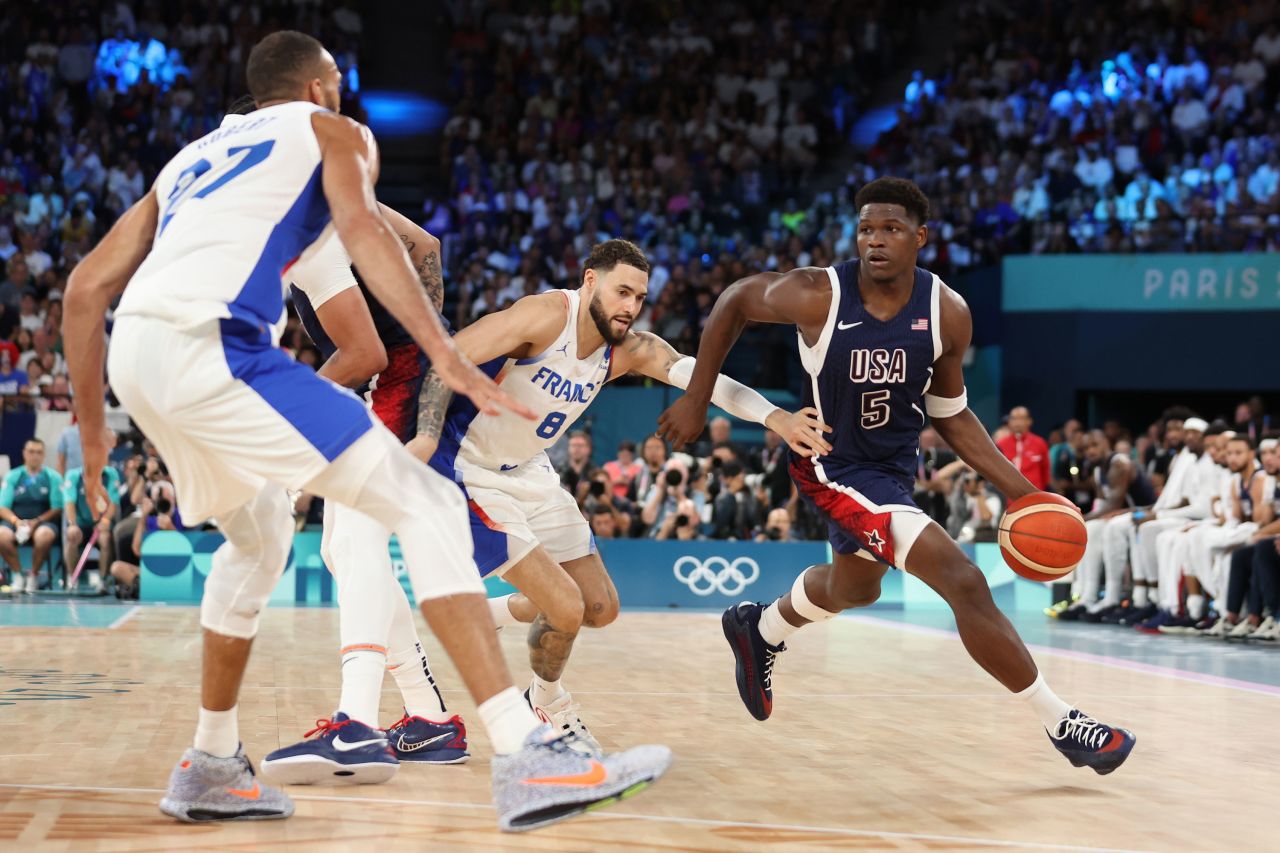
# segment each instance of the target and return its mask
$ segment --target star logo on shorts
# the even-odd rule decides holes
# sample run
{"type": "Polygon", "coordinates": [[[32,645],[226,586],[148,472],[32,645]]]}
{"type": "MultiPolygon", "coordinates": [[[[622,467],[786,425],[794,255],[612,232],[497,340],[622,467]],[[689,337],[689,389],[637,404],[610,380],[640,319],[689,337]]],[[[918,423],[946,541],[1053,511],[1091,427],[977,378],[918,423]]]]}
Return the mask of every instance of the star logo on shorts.
{"type": "Polygon", "coordinates": [[[867,537],[869,545],[878,551],[882,552],[885,544],[885,541],[875,529],[864,534],[867,537]]]}

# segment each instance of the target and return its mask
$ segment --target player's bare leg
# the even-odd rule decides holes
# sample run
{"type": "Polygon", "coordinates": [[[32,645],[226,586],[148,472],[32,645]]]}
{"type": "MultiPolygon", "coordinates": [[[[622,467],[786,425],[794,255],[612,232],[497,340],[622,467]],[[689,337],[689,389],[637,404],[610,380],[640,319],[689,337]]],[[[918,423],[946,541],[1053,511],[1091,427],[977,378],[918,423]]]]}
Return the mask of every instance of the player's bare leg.
{"type": "Polygon", "coordinates": [[[579,716],[571,695],[562,686],[561,679],[575,640],[583,624],[602,626],[617,617],[617,593],[597,555],[590,555],[560,565],[539,545],[504,573],[504,579],[517,587],[537,611],[529,630],[530,664],[535,676],[526,695],[531,706],[543,717],[560,729],[575,732],[592,751],[600,747],[579,716]]]}

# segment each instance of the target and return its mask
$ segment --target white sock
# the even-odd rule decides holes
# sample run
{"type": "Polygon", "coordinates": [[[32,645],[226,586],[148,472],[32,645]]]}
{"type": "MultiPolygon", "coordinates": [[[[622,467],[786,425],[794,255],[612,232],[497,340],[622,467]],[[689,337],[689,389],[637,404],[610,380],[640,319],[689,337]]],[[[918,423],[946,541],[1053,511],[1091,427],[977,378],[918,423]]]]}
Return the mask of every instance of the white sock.
{"type": "Polygon", "coordinates": [[[1035,681],[1028,687],[1014,695],[1027,701],[1040,718],[1045,728],[1051,732],[1055,730],[1060,720],[1068,714],[1072,707],[1054,693],[1049,687],[1041,674],[1037,673],[1035,681]]]}
{"type": "Polygon", "coordinates": [[[560,680],[546,681],[535,675],[533,679],[530,696],[534,705],[545,707],[560,698],[565,692],[560,680]]]}
{"type": "Polygon", "coordinates": [[[516,687],[509,687],[481,703],[477,709],[497,755],[508,755],[521,751],[529,734],[542,725],[516,687]]]}
{"type": "Polygon", "coordinates": [[[427,657],[419,642],[412,647],[388,654],[387,669],[391,672],[402,695],[406,712],[413,716],[421,717],[432,722],[443,723],[451,719],[453,715],[447,711],[444,701],[431,673],[427,657]]]}
{"type": "Polygon", "coordinates": [[[239,746],[237,715],[237,705],[225,711],[213,711],[200,707],[193,747],[217,758],[229,758],[235,755],[239,746]]]}
{"type": "Polygon", "coordinates": [[[1148,587],[1144,585],[1139,585],[1135,584],[1133,599],[1133,605],[1136,607],[1145,607],[1148,603],[1148,587]]]}
{"type": "Polygon", "coordinates": [[[1198,620],[1204,618],[1205,605],[1206,601],[1205,596],[1198,594],[1187,595],[1187,611],[1189,617],[1198,620]]]}
{"type": "Polygon", "coordinates": [[[341,666],[342,686],[338,709],[352,719],[373,727],[377,727],[382,683],[386,666],[386,654],[369,649],[358,649],[344,653],[341,666]]]}
{"type": "Polygon", "coordinates": [[[490,612],[496,627],[501,628],[507,626],[520,624],[520,622],[512,612],[509,605],[509,599],[515,594],[510,594],[487,599],[490,612]]]}
{"type": "Polygon", "coordinates": [[[788,637],[802,627],[793,625],[782,616],[779,606],[780,599],[765,608],[759,621],[759,631],[765,642],[772,646],[778,646],[788,637]]]}

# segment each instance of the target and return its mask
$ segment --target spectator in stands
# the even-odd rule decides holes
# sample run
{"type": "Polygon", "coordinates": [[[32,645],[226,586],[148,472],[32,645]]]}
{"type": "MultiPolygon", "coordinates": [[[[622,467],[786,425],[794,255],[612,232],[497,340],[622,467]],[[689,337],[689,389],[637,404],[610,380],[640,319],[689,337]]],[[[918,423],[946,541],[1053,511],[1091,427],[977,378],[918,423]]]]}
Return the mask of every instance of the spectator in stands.
{"type": "Polygon", "coordinates": [[[793,541],[791,530],[791,517],[785,508],[780,507],[769,510],[764,528],[756,536],[756,542],[774,541],[779,542],[786,542],[793,541]]]}
{"type": "Polygon", "coordinates": [[[960,475],[952,494],[948,526],[948,531],[957,542],[992,542],[996,540],[996,527],[1002,511],[1002,502],[1000,496],[980,475],[973,471],[967,471],[960,475]]]}
{"type": "Polygon", "coordinates": [[[656,538],[664,522],[669,516],[676,514],[681,501],[689,499],[688,468],[680,458],[674,458],[666,462],[661,473],[656,476],[641,513],[641,519],[647,530],[650,537],[656,538]]]}
{"type": "Polygon", "coordinates": [[[712,538],[725,539],[750,540],[764,522],[764,512],[758,500],[747,484],[745,470],[740,461],[732,460],[723,465],[721,474],[722,486],[715,499],[711,522],[713,531],[712,538]]]}
{"type": "Polygon", "coordinates": [[[592,462],[592,442],[589,434],[580,430],[575,430],[569,433],[568,442],[568,456],[566,464],[561,473],[563,482],[580,504],[584,498],[596,469],[592,462]]]}
{"type": "MultiPolygon", "coordinates": [[[[117,469],[108,465],[102,470],[102,481],[110,505],[96,512],[89,506],[85,490],[82,467],[69,468],[63,480],[61,500],[63,505],[64,541],[63,554],[69,581],[80,559],[82,546],[89,549],[96,533],[96,542],[99,552],[98,567],[111,566],[112,542],[112,528],[120,506],[120,478],[117,469]]],[[[99,567],[88,572],[88,582],[93,592],[103,592],[103,584],[99,567]]]]}
{"type": "Polygon", "coordinates": [[[663,520],[653,537],[659,540],[674,539],[682,541],[690,541],[707,538],[700,533],[699,515],[698,510],[693,501],[687,497],[679,501],[674,512],[669,513],[663,520]]]}
{"type": "Polygon", "coordinates": [[[69,470],[83,467],[83,459],[79,425],[73,417],[72,423],[61,433],[55,448],[55,468],[63,477],[69,470]]]}
{"type": "Polygon", "coordinates": [[[603,469],[596,469],[592,474],[586,495],[581,505],[584,514],[590,521],[598,507],[603,506],[615,515],[616,527],[624,537],[630,531],[635,507],[626,497],[619,497],[615,492],[613,483],[607,471],[603,469]]]}
{"type": "Polygon", "coordinates": [[[600,503],[595,506],[588,516],[593,534],[596,539],[613,539],[623,537],[625,528],[620,527],[616,514],[610,506],[600,503]]]}
{"type": "Polygon", "coordinates": [[[768,497],[765,503],[766,508],[782,507],[789,499],[791,491],[791,482],[789,472],[789,450],[779,435],[771,430],[766,430],[764,436],[764,446],[757,451],[752,458],[753,466],[757,472],[763,475],[763,484],[767,492],[768,497]]]}
{"type": "Polygon", "coordinates": [[[1033,423],[1028,408],[1021,406],[1012,409],[1009,414],[1007,423],[1010,433],[997,442],[999,449],[1038,490],[1046,490],[1050,484],[1049,448],[1044,439],[1030,431],[1033,423]]]}
{"type": "Polygon", "coordinates": [[[58,518],[61,512],[61,479],[57,472],[45,466],[45,445],[40,439],[32,438],[23,447],[23,465],[6,474],[0,489],[0,553],[11,572],[10,583],[14,592],[32,594],[38,590],[38,576],[59,534],[58,518]],[[29,543],[33,546],[30,572],[25,574],[19,559],[18,547],[29,543]]]}
{"type": "Polygon", "coordinates": [[[643,466],[635,481],[635,498],[638,503],[647,504],[668,460],[667,447],[665,441],[655,434],[651,434],[644,439],[641,447],[643,466]]]}
{"type": "Polygon", "coordinates": [[[639,476],[644,466],[636,459],[634,442],[625,440],[619,443],[616,458],[606,463],[604,469],[608,474],[612,482],[613,494],[619,498],[635,498],[633,485],[639,476]]]}
{"type": "Polygon", "coordinates": [[[947,524],[949,497],[951,486],[950,480],[939,476],[939,472],[956,461],[957,457],[945,444],[932,426],[927,426],[921,431],[914,496],[913,501],[934,520],[945,528],[947,524]]]}

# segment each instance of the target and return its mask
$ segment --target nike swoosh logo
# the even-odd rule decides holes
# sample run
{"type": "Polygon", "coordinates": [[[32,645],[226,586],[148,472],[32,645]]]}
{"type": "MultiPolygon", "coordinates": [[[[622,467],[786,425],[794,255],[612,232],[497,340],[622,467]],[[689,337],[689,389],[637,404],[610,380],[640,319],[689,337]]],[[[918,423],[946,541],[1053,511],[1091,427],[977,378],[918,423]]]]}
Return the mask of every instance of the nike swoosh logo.
{"type": "Polygon", "coordinates": [[[599,785],[606,781],[608,777],[607,771],[603,764],[596,760],[592,760],[590,769],[579,774],[560,776],[530,778],[523,780],[526,784],[564,786],[594,786],[599,785]]]}
{"type": "Polygon", "coordinates": [[[385,739],[381,738],[370,739],[362,741],[351,743],[343,741],[340,737],[335,737],[332,743],[335,749],[342,752],[346,752],[372,745],[385,743],[385,739]]]}
{"type": "Polygon", "coordinates": [[[403,752],[410,752],[422,749],[434,743],[453,737],[453,733],[448,732],[418,743],[407,742],[404,734],[398,739],[397,748],[403,752]]]}
{"type": "Polygon", "coordinates": [[[255,781],[251,789],[245,790],[230,788],[226,789],[227,793],[239,797],[250,800],[256,800],[260,798],[261,790],[259,784],[255,781]]]}
{"type": "Polygon", "coordinates": [[[516,469],[519,466],[515,464],[509,465],[504,464],[500,466],[500,471],[508,471],[516,469]]]}
{"type": "Polygon", "coordinates": [[[862,324],[865,321],[861,321],[853,323],[847,324],[843,322],[837,322],[837,328],[841,330],[851,329],[862,324]]]}

